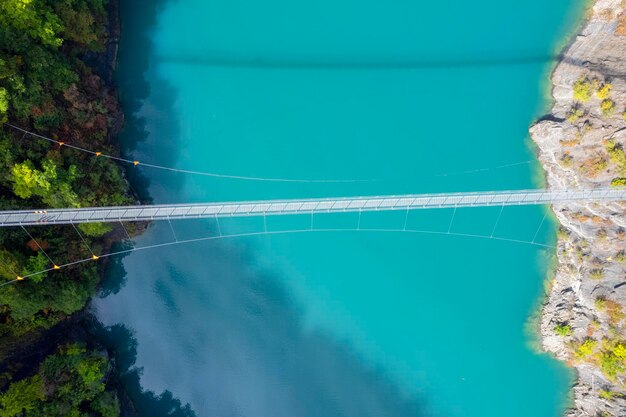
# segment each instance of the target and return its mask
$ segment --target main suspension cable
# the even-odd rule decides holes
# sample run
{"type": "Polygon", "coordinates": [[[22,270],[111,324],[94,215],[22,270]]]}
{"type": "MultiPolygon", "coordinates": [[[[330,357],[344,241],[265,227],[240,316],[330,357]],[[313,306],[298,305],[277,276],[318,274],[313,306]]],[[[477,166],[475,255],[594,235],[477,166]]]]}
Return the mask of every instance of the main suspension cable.
{"type": "Polygon", "coordinates": [[[13,284],[20,281],[58,269],[62,269],[79,264],[100,259],[138,251],[171,246],[181,244],[231,238],[235,238],[250,237],[268,235],[279,235],[296,234],[310,232],[333,232],[337,233],[342,232],[394,233],[408,233],[452,236],[473,238],[488,239],[513,243],[524,244],[549,249],[553,249],[557,246],[547,244],[503,237],[464,233],[426,230],[385,228],[335,228],[313,229],[308,228],[306,229],[299,229],[272,231],[265,231],[229,234],[208,236],[197,238],[173,241],[138,247],[134,247],[86,258],[60,265],[56,268],[50,268],[23,276],[0,284],[0,287],[13,284]]]}
{"type": "MultiPolygon", "coordinates": [[[[293,183],[358,183],[379,182],[383,180],[379,179],[297,179],[247,176],[215,173],[211,172],[182,169],[154,164],[118,157],[100,152],[87,149],[35,133],[9,123],[5,123],[5,125],[23,133],[53,143],[95,156],[109,159],[136,167],[138,166],[179,173],[202,176],[228,179],[252,181],[278,182],[293,183]]],[[[494,167],[488,167],[428,175],[423,175],[413,178],[429,178],[448,177],[471,174],[481,173],[496,170],[531,164],[535,160],[527,160],[517,162],[499,165],[494,167]]]]}
{"type": "Polygon", "coordinates": [[[45,140],[49,142],[57,144],[61,147],[63,146],[98,157],[105,158],[113,160],[130,165],[146,167],[173,172],[195,175],[228,179],[254,181],[277,182],[300,183],[358,183],[373,182],[378,180],[372,179],[296,179],[282,178],[260,177],[222,174],[210,172],[183,169],[147,163],[115,156],[98,151],[91,150],[67,143],[63,141],[53,139],[24,129],[6,122],[5,125],[10,127],[25,134],[45,140]]]}

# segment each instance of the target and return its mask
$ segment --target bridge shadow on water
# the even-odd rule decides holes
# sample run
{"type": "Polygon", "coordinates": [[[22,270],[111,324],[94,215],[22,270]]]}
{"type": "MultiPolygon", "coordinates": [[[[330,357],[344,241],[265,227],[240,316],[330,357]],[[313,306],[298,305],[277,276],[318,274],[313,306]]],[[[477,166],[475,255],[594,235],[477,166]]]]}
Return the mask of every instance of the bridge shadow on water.
{"type": "Polygon", "coordinates": [[[216,54],[207,53],[206,55],[190,55],[180,54],[162,55],[154,57],[155,61],[159,63],[198,66],[210,68],[226,68],[260,70],[290,70],[313,71],[317,70],[338,71],[380,71],[397,70],[401,71],[439,69],[462,69],[486,67],[501,67],[540,64],[554,64],[561,62],[598,72],[608,79],[615,78],[626,79],[626,73],[606,64],[590,62],[574,58],[564,54],[536,54],[496,55],[480,58],[465,57],[437,59],[395,59],[361,60],[357,59],[337,60],[322,58],[318,59],[274,58],[261,55],[244,57],[227,57],[216,54]]]}
{"type": "MultiPolygon", "coordinates": [[[[143,277],[132,271],[131,297],[137,297],[135,282],[150,277],[144,298],[136,302],[150,305],[150,311],[161,311],[151,321],[173,318],[177,325],[167,334],[150,334],[159,338],[158,346],[138,348],[154,367],[154,359],[163,364],[158,372],[160,378],[172,382],[173,394],[168,391],[158,394],[142,389],[140,380],[143,370],[135,367],[138,347],[131,330],[119,324],[108,328],[96,323],[95,332],[116,354],[122,383],[135,401],[141,416],[187,416],[323,417],[338,415],[349,417],[409,417],[434,416],[426,410],[426,398],[405,395],[383,370],[368,367],[346,346],[319,332],[306,328],[302,313],[279,278],[263,272],[251,271],[248,266],[256,264],[248,252],[221,244],[186,245],[186,250],[170,248],[152,254],[150,265],[146,265],[146,257],[140,260],[143,277]],[[174,396],[182,387],[185,398],[191,399],[192,405],[183,405],[174,396]],[[197,257],[202,257],[204,270],[198,270],[197,257]]],[[[120,257],[110,264],[102,294],[114,296],[123,286],[126,273],[120,257]]],[[[140,331],[145,335],[162,326],[147,324],[140,331]]],[[[126,296],[120,293],[122,301],[113,303],[123,310],[126,296]]],[[[153,369],[144,377],[150,379],[153,369]]]]}
{"type": "MultiPolygon", "coordinates": [[[[123,129],[119,136],[122,153],[126,157],[132,154],[134,158],[141,159],[153,152],[149,149],[160,145],[151,140],[151,130],[159,128],[161,137],[172,138],[172,143],[180,135],[180,127],[175,116],[173,104],[176,100],[177,92],[170,82],[154,72],[153,58],[155,46],[152,40],[152,34],[155,29],[158,15],[172,0],[152,0],[143,2],[122,2],[121,11],[124,35],[121,39],[115,80],[120,94],[120,101],[126,118],[123,129]],[[147,126],[145,111],[158,111],[159,126],[147,126]],[[145,151],[141,151],[142,145],[145,151]]],[[[150,196],[147,191],[150,181],[145,173],[133,166],[126,166],[127,177],[138,196],[144,201],[151,201],[150,196]]],[[[175,166],[178,159],[177,147],[171,146],[167,152],[159,152],[160,164],[168,166],[175,166]]]]}
{"type": "Polygon", "coordinates": [[[269,58],[261,55],[254,57],[221,57],[215,54],[208,54],[204,56],[192,55],[164,55],[156,57],[157,61],[161,63],[223,68],[285,70],[361,70],[365,71],[394,70],[409,70],[484,67],[490,67],[533,64],[541,64],[558,60],[559,56],[549,55],[509,56],[497,56],[478,59],[466,58],[448,59],[388,60],[384,59],[372,60],[360,60],[356,59],[344,60],[335,60],[322,58],[318,59],[301,59],[269,58]]]}

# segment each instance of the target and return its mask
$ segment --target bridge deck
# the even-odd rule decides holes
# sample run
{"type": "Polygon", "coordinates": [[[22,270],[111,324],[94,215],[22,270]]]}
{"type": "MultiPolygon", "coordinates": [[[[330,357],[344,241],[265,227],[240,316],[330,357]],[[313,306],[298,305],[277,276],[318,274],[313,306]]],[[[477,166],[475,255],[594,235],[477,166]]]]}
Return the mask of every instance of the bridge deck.
{"type": "Polygon", "coordinates": [[[597,188],[573,190],[528,190],[439,194],[426,194],[368,197],[325,198],[319,199],[276,200],[196,204],[183,204],[159,205],[36,210],[0,211],[0,227],[33,225],[156,220],[198,218],[211,218],[341,212],[377,211],[390,210],[410,210],[438,208],[517,205],[531,205],[578,201],[626,201],[626,188],[597,188]]]}

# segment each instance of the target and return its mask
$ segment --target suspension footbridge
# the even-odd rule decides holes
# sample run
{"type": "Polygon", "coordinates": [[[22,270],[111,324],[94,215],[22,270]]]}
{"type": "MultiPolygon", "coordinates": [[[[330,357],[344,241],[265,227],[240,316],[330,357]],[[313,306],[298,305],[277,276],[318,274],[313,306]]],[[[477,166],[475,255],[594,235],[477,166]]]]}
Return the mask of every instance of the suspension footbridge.
{"type": "Polygon", "coordinates": [[[606,188],[564,190],[526,190],[433,194],[422,194],[389,196],[275,200],[181,204],[79,208],[4,211],[0,211],[0,227],[105,222],[142,221],[180,219],[238,217],[349,212],[408,210],[494,206],[533,205],[573,202],[606,201],[626,201],[626,188],[606,188]]]}
{"type": "MultiPolygon", "coordinates": [[[[578,202],[582,204],[597,202],[626,202],[626,188],[599,187],[585,189],[542,189],[452,193],[294,199],[222,202],[141,205],[101,207],[9,210],[0,211],[0,227],[21,227],[27,236],[49,260],[51,266],[45,269],[20,275],[10,265],[0,262],[16,278],[0,284],[0,287],[55,270],[130,252],[186,243],[238,237],[292,233],[353,231],[374,232],[399,232],[448,235],[490,239],[554,248],[550,243],[537,242],[536,238],[545,220],[546,212],[531,241],[499,236],[495,234],[504,206],[539,205],[578,202]],[[174,240],[145,246],[135,246],[107,253],[96,252],[80,232],[78,224],[103,222],[108,223],[119,222],[126,232],[128,239],[133,241],[125,227],[124,222],[165,220],[169,222],[174,240]],[[43,225],[71,225],[89,252],[89,257],[56,263],[25,227],[43,225]],[[313,215],[323,213],[390,211],[406,211],[404,226],[399,229],[360,228],[361,215],[356,229],[319,229],[313,227],[313,215]],[[312,223],[308,229],[286,230],[268,230],[264,220],[264,231],[223,234],[219,226],[219,218],[240,217],[295,215],[310,214],[312,223]],[[490,234],[472,234],[456,232],[452,229],[456,208],[498,206],[502,207],[490,234]],[[410,211],[428,209],[447,209],[455,209],[446,230],[422,230],[406,228],[410,211]],[[217,220],[218,233],[198,238],[179,239],[170,220],[212,218],[217,220]]],[[[204,176],[234,180],[273,182],[319,183],[369,182],[375,180],[316,179],[275,178],[233,175],[221,173],[198,171],[154,164],[123,158],[100,151],[87,149],[59,140],[47,137],[12,125],[5,125],[23,134],[22,138],[28,137],[58,145],[59,149],[70,149],[74,152],[82,152],[96,159],[109,159],[121,164],[129,165],[133,169],[143,167],[181,174],[204,176]]],[[[530,162],[529,160],[495,167],[461,172],[455,174],[464,174],[511,167],[530,162]]],[[[623,212],[623,205],[615,204],[615,212],[623,212]]]]}

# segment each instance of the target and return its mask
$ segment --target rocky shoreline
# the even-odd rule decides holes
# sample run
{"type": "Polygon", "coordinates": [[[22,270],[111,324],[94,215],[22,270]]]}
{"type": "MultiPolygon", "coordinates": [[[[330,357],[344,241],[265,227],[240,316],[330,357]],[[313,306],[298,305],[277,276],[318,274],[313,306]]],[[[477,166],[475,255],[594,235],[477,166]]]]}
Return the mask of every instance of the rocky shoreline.
{"type": "MultiPolygon", "coordinates": [[[[560,224],[557,253],[558,262],[542,311],[540,326],[543,348],[576,369],[577,379],[573,389],[573,402],[566,417],[626,416],[626,335],[624,322],[626,306],[626,203],[557,204],[552,208],[560,224]]],[[[555,189],[604,186],[626,186],[626,114],[624,108],[626,101],[626,2],[622,0],[596,0],[589,8],[587,18],[581,30],[565,50],[552,74],[554,104],[549,114],[530,128],[531,136],[538,148],[538,156],[546,173],[548,187],[555,189]]]]}

